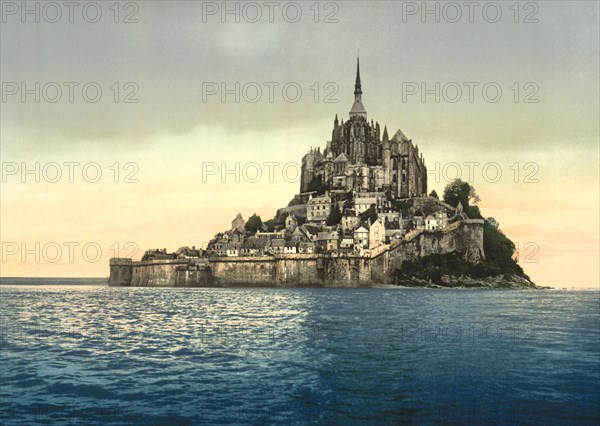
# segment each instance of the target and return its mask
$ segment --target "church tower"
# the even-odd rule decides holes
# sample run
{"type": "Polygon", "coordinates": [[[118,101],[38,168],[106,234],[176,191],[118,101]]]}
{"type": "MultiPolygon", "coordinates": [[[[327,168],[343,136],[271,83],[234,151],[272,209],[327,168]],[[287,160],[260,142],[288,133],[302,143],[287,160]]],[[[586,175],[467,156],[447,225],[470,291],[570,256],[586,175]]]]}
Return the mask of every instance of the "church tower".
{"type": "Polygon", "coordinates": [[[367,114],[365,109],[362,103],[362,93],[360,75],[360,70],[359,59],[357,56],[357,69],[355,87],[354,96],[355,94],[355,99],[352,107],[350,111],[350,118],[357,117],[362,117],[367,118],[367,114]]]}

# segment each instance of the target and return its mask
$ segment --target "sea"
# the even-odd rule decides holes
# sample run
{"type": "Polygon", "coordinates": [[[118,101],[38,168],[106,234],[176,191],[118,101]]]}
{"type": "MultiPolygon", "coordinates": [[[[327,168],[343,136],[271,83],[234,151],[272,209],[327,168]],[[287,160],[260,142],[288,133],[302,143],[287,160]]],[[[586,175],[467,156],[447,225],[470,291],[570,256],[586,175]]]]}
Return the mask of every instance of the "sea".
{"type": "Polygon", "coordinates": [[[532,290],[443,290],[384,288],[361,289],[167,288],[110,288],[101,280],[2,280],[0,295],[0,425],[344,425],[598,425],[600,421],[600,295],[599,291],[532,290]]]}

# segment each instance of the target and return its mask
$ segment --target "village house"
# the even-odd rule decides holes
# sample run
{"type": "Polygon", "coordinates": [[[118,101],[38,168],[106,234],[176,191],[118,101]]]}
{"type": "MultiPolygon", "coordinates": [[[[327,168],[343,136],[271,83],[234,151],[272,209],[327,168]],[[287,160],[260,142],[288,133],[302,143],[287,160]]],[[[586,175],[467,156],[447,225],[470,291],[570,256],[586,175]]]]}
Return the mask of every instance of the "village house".
{"type": "Polygon", "coordinates": [[[296,254],[297,252],[298,247],[298,243],[290,242],[286,242],[284,246],[284,254],[296,254]]]}
{"type": "Polygon", "coordinates": [[[288,234],[292,234],[296,229],[298,225],[298,222],[296,218],[293,214],[290,214],[286,217],[285,222],[285,228],[288,234]]]}
{"type": "Polygon", "coordinates": [[[310,222],[324,222],[330,214],[331,208],[331,198],[327,196],[322,196],[320,197],[315,197],[310,200],[307,205],[307,220],[310,222]]]}
{"type": "Polygon", "coordinates": [[[269,244],[267,247],[267,251],[272,254],[283,254],[285,250],[285,246],[286,242],[283,238],[274,238],[276,239],[271,239],[269,244]]]}
{"type": "Polygon", "coordinates": [[[239,252],[240,246],[237,244],[231,243],[225,246],[225,255],[228,257],[237,257],[239,256],[239,252]]]}
{"type": "Polygon", "coordinates": [[[369,231],[363,227],[362,226],[355,230],[353,235],[354,239],[354,246],[357,247],[368,248],[369,242],[369,231]]]}
{"type": "Polygon", "coordinates": [[[385,197],[383,193],[359,193],[355,195],[354,201],[356,214],[359,215],[367,210],[372,206],[376,207],[380,206],[385,197]]]}
{"type": "Polygon", "coordinates": [[[349,250],[353,249],[354,245],[354,238],[352,234],[348,235],[345,235],[340,239],[339,248],[345,250],[349,250]]]}
{"type": "Polygon", "coordinates": [[[178,249],[175,253],[176,259],[180,259],[199,258],[202,257],[203,251],[198,249],[197,250],[195,246],[189,247],[185,246],[178,249]]]}
{"type": "Polygon", "coordinates": [[[372,249],[378,247],[383,244],[384,244],[385,240],[385,227],[381,219],[378,219],[370,225],[369,232],[369,249],[372,249]]]}
{"type": "Polygon", "coordinates": [[[306,235],[309,240],[315,242],[317,238],[319,232],[321,232],[321,228],[319,226],[312,224],[305,224],[300,227],[300,228],[302,232],[306,235]]]}
{"type": "Polygon", "coordinates": [[[298,253],[303,254],[314,254],[315,252],[315,243],[311,241],[306,241],[308,242],[302,242],[298,243],[298,253]]]}
{"type": "Polygon", "coordinates": [[[352,232],[360,226],[360,218],[356,215],[354,210],[348,209],[343,215],[340,222],[341,228],[344,233],[352,232]]]}
{"type": "Polygon", "coordinates": [[[333,251],[338,249],[338,245],[339,235],[337,231],[333,231],[329,232],[325,231],[318,234],[317,241],[317,249],[322,252],[325,251],[333,251]]]}

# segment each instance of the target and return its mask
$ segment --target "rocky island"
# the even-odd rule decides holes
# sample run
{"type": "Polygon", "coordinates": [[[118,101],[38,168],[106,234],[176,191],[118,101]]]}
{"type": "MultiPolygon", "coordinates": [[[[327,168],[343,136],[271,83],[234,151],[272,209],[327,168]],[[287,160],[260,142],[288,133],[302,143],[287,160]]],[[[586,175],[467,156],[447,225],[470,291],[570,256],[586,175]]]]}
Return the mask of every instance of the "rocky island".
{"type": "Polygon", "coordinates": [[[334,119],[331,139],[323,150],[312,148],[302,159],[300,189],[287,206],[278,210],[274,218],[264,222],[255,214],[245,221],[240,213],[234,218],[229,230],[218,233],[205,248],[183,247],[173,253],[160,249],[147,251],[141,260],[114,258],[110,260],[109,286],[175,286],[198,287],[221,286],[314,287],[369,287],[385,284],[437,288],[451,287],[478,288],[536,288],[513,257],[516,246],[501,232],[494,218],[484,218],[477,206],[478,198],[473,187],[458,179],[447,186],[441,200],[435,191],[427,192],[427,170],[424,158],[418,147],[398,129],[391,138],[386,127],[368,119],[362,100],[360,66],[357,60],[354,101],[347,121],[334,119]]]}

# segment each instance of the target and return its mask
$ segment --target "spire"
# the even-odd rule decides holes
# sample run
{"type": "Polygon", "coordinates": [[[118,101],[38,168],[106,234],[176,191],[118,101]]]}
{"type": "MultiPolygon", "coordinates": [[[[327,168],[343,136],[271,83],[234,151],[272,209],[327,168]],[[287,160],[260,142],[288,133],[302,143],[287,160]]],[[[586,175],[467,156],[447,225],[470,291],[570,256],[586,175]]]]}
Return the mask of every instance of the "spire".
{"type": "Polygon", "coordinates": [[[360,74],[360,69],[359,58],[357,55],[357,69],[356,76],[355,89],[354,94],[357,95],[362,95],[361,85],[360,74]]]}
{"type": "Polygon", "coordinates": [[[388,132],[387,130],[387,126],[384,127],[383,139],[384,141],[389,140],[388,132]]]}
{"type": "Polygon", "coordinates": [[[357,57],[357,67],[355,87],[354,96],[355,94],[355,99],[352,107],[350,113],[350,118],[356,117],[360,117],[367,118],[367,114],[365,109],[362,103],[362,92],[360,76],[360,70],[359,57],[357,57]]]}

